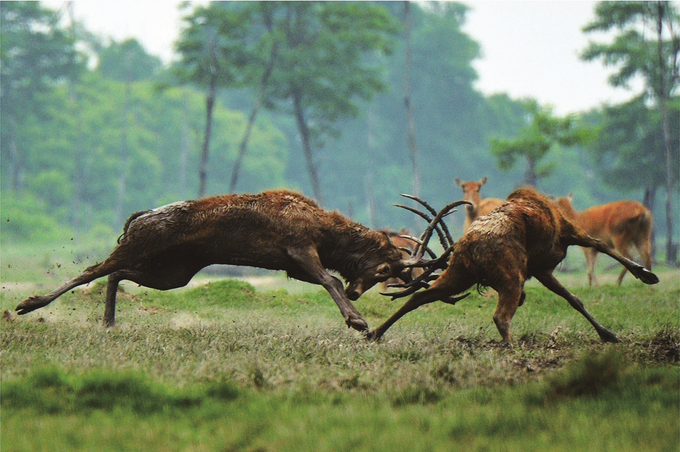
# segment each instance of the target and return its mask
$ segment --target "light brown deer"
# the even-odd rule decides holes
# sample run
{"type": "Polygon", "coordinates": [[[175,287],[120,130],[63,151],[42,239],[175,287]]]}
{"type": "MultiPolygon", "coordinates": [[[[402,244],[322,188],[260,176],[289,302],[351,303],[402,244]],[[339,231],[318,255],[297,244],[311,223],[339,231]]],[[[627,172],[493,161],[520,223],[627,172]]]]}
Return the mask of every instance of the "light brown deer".
{"type": "MultiPolygon", "coordinates": [[[[602,241],[609,246],[615,249],[624,257],[631,259],[630,249],[633,245],[637,250],[646,268],[652,270],[652,261],[650,252],[651,244],[651,236],[653,225],[653,218],[651,212],[641,203],[631,200],[622,200],[592,207],[580,212],[575,211],[572,204],[573,197],[570,193],[567,197],[557,198],[556,203],[566,216],[576,223],[589,235],[602,241]]],[[[587,264],[589,285],[597,285],[597,280],[595,274],[595,267],[598,250],[591,248],[583,248],[587,264]]],[[[627,270],[624,266],[618,278],[616,283],[620,286],[627,270]]]]}
{"type": "Polygon", "coordinates": [[[468,202],[466,219],[464,226],[464,232],[469,228],[471,223],[479,217],[487,214],[497,207],[501,205],[504,201],[498,198],[486,198],[482,199],[480,192],[481,188],[487,181],[487,177],[484,177],[478,181],[468,181],[464,182],[457,178],[455,180],[456,184],[462,188],[464,195],[463,199],[468,202]]]}
{"type": "Polygon", "coordinates": [[[511,321],[517,309],[525,300],[524,283],[533,276],[550,290],[565,299],[590,322],[604,342],[618,342],[617,337],[597,322],[589,313],[580,299],[563,287],[553,274],[554,268],[565,258],[568,246],[576,245],[595,248],[620,262],[635,276],[648,284],[658,283],[657,276],[634,262],[620,255],[602,242],[587,235],[583,230],[573,223],[550,200],[530,189],[523,189],[513,192],[502,206],[475,221],[459,241],[453,245],[448,266],[431,285],[424,278],[417,278],[405,285],[406,289],[392,294],[393,299],[413,294],[403,306],[382,325],[369,333],[367,337],[378,340],[402,316],[422,305],[439,300],[452,305],[469,294],[457,296],[476,284],[492,287],[500,294],[493,319],[504,342],[512,343],[511,321]],[[418,292],[422,286],[427,289],[418,292]]]}
{"type": "MultiPolygon", "coordinates": [[[[322,210],[316,202],[297,193],[278,189],[254,195],[227,195],[174,203],[155,209],[135,213],[127,221],[118,245],[107,259],[86,269],[83,273],[46,295],[29,297],[15,308],[22,315],[47,305],[64,293],[78,286],[108,275],[104,322],[108,326],[114,325],[117,286],[121,280],[130,280],[145,287],[166,290],[185,286],[199,270],[211,264],[231,264],[286,271],[289,277],[323,286],[338,306],[348,326],[367,333],[368,325],[351,303],[375,284],[391,277],[401,276],[403,280],[410,281],[408,269],[414,265],[428,265],[423,259],[404,259],[399,249],[392,244],[385,233],[371,230],[346,218],[339,213],[322,210]],[[328,273],[326,269],[336,270],[348,283],[345,290],[340,280],[328,273]]],[[[425,230],[438,229],[435,223],[425,230]]]]}

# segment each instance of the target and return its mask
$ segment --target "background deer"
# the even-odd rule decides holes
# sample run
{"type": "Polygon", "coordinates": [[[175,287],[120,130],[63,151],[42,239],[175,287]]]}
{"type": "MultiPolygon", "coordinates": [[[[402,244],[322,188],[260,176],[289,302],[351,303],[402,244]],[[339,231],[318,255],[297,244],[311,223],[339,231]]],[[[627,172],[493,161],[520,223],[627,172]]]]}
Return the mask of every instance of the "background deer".
{"type": "MultiPolygon", "coordinates": [[[[382,230],[388,235],[390,240],[401,252],[404,259],[408,259],[413,253],[417,242],[413,240],[411,232],[403,228],[398,232],[387,229],[382,230]]],[[[403,283],[402,279],[394,277],[380,283],[380,285],[383,291],[387,289],[390,284],[396,284],[403,283]]],[[[422,269],[418,268],[413,268],[411,271],[411,276],[418,276],[422,273],[422,269]]]]}
{"type": "Polygon", "coordinates": [[[597,322],[586,309],[581,300],[562,286],[553,274],[554,268],[565,258],[568,246],[575,245],[594,248],[601,252],[609,255],[624,265],[635,276],[648,284],[658,283],[656,275],[617,253],[602,242],[589,236],[562,214],[556,205],[531,189],[521,189],[512,193],[501,207],[475,221],[458,242],[453,245],[449,265],[430,286],[425,278],[417,278],[405,285],[406,289],[392,294],[393,299],[415,293],[403,306],[382,325],[369,333],[368,338],[378,339],[402,316],[424,304],[439,300],[453,305],[468,294],[456,296],[476,284],[493,287],[499,294],[497,306],[493,319],[504,341],[510,343],[512,339],[510,323],[517,309],[525,301],[524,282],[533,276],[550,290],[565,299],[592,324],[602,340],[606,342],[618,342],[616,336],[597,322]],[[415,292],[421,287],[427,287],[425,291],[415,292]]]}
{"type": "Polygon", "coordinates": [[[463,182],[457,178],[455,180],[456,184],[462,188],[464,195],[463,199],[468,202],[466,219],[464,226],[464,232],[469,228],[471,223],[479,217],[487,214],[497,207],[501,205],[504,201],[498,198],[488,198],[482,199],[480,192],[481,187],[487,182],[487,177],[484,177],[478,181],[469,181],[463,182]]]}
{"type": "Polygon", "coordinates": [[[127,221],[118,245],[107,259],[86,269],[83,273],[46,295],[30,297],[15,307],[19,314],[24,314],[47,305],[64,293],[75,287],[108,275],[104,322],[108,327],[115,323],[116,288],[121,280],[130,280],[145,287],[166,290],[185,286],[199,270],[211,264],[231,264],[286,271],[289,277],[323,286],[337,304],[348,326],[360,331],[368,331],[368,325],[351,303],[376,283],[401,274],[413,261],[405,261],[399,249],[392,244],[385,233],[371,230],[336,213],[323,210],[314,201],[294,192],[281,190],[252,195],[228,195],[174,203],[155,209],[135,213],[127,221]],[[344,291],[342,281],[328,273],[326,269],[336,270],[349,283],[344,291]]]}
{"type": "MultiPolygon", "coordinates": [[[[624,257],[631,259],[630,247],[635,246],[646,268],[652,270],[652,261],[650,252],[651,246],[651,236],[653,225],[653,218],[651,212],[643,205],[637,201],[629,200],[617,201],[602,205],[591,207],[579,213],[574,210],[572,203],[573,196],[570,194],[566,197],[557,198],[556,203],[565,215],[577,224],[589,235],[602,241],[610,247],[614,248],[624,257]]],[[[595,267],[598,251],[593,248],[583,248],[587,264],[589,285],[597,285],[595,273],[595,267]]],[[[620,285],[627,271],[624,266],[616,283],[620,285]]]]}

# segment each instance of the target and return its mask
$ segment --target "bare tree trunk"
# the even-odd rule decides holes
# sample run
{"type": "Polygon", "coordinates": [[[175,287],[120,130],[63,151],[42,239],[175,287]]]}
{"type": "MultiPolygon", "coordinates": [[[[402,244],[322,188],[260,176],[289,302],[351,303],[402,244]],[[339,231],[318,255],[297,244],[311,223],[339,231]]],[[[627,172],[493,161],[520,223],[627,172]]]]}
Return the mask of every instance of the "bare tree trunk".
{"type": "Polygon", "coordinates": [[[314,196],[319,204],[323,206],[323,200],[316,168],[313,159],[312,151],[310,143],[309,130],[304,115],[303,109],[301,103],[300,93],[296,91],[292,95],[293,100],[296,120],[301,139],[306,162],[312,185],[314,196]]]}
{"type": "Polygon", "coordinates": [[[216,86],[216,69],[213,68],[210,80],[208,92],[206,98],[206,122],[204,139],[199,167],[199,184],[198,197],[201,198],[205,196],[207,181],[207,166],[209,154],[209,147],[211,134],[213,109],[215,100],[216,86]]]}
{"type": "MultiPolygon", "coordinates": [[[[643,204],[646,207],[652,212],[654,211],[656,198],[656,187],[650,187],[645,188],[643,204]]],[[[655,227],[653,227],[651,233],[650,239],[651,247],[650,254],[653,261],[657,260],[656,259],[656,238],[655,227]]]]}
{"type": "Polygon", "coordinates": [[[374,168],[377,163],[376,160],[375,131],[374,114],[372,109],[369,105],[367,116],[368,134],[368,147],[369,160],[366,171],[365,180],[367,199],[368,203],[369,223],[369,227],[373,228],[377,228],[377,217],[375,197],[373,188],[374,174],[374,168]]]}
{"type": "Polygon", "coordinates": [[[658,35],[657,48],[658,53],[660,78],[659,83],[659,99],[662,116],[663,128],[663,136],[665,149],[666,163],[666,203],[665,207],[666,213],[667,240],[666,249],[666,263],[673,265],[677,262],[677,246],[673,243],[672,188],[672,159],[667,102],[666,64],[663,52],[663,28],[664,18],[666,14],[666,7],[665,2],[657,2],[657,31],[658,35]]]}
{"type": "MultiPolygon", "coordinates": [[[[190,151],[190,128],[187,121],[182,122],[181,136],[179,162],[179,189],[180,199],[186,199],[187,195],[187,189],[188,163],[190,151]]],[[[185,117],[188,117],[189,109],[188,105],[189,105],[188,96],[185,89],[183,96],[183,109],[185,113],[185,117]]]]}
{"type": "Polygon", "coordinates": [[[258,92],[251,111],[244,135],[242,139],[237,157],[234,164],[229,188],[229,192],[234,193],[242,162],[246,152],[249,139],[255,120],[264,99],[269,79],[273,70],[278,50],[278,42],[274,41],[270,54],[269,60],[266,67],[260,82],[258,92]]]}
{"type": "Polygon", "coordinates": [[[126,80],[122,118],[121,142],[120,163],[120,170],[118,184],[118,191],[115,212],[116,224],[122,224],[124,220],[124,204],[126,193],[129,159],[128,133],[129,131],[129,109],[131,93],[131,83],[126,80]]]}
{"type": "Polygon", "coordinates": [[[411,158],[412,170],[413,195],[420,197],[420,181],[418,159],[418,151],[415,139],[415,123],[412,110],[410,80],[410,71],[412,51],[411,42],[411,28],[410,5],[409,1],[404,1],[405,25],[405,31],[406,51],[404,71],[404,101],[408,123],[407,136],[407,140],[411,158]]]}

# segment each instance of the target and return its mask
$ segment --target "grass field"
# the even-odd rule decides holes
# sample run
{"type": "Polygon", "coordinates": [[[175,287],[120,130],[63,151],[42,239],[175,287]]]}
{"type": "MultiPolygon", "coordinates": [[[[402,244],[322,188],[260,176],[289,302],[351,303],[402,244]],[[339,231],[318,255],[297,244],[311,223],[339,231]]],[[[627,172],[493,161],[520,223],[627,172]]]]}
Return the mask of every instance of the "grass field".
{"type": "MultiPolygon", "coordinates": [[[[680,446],[680,271],[661,267],[655,269],[662,282],[648,287],[627,276],[622,287],[612,285],[618,270],[602,267],[601,287],[588,288],[583,270],[557,276],[566,286],[582,298],[592,315],[619,337],[621,344],[602,344],[589,323],[561,299],[531,281],[527,286],[527,300],[513,319],[514,347],[504,346],[491,318],[497,301],[489,294],[474,294],[454,306],[437,303],[412,312],[395,325],[378,344],[365,341],[359,333],[347,329],[337,308],[323,289],[289,280],[275,272],[246,281],[201,274],[190,288],[160,292],[125,284],[119,298],[116,327],[103,329],[103,281],[65,295],[40,311],[2,322],[0,347],[2,371],[0,448],[4,451],[102,450],[217,451],[459,451],[677,451],[680,446]]],[[[26,296],[49,291],[90,264],[97,252],[3,247],[2,256],[0,310],[12,309],[26,296]]],[[[371,326],[377,326],[402,304],[371,291],[355,303],[371,326]]]]}

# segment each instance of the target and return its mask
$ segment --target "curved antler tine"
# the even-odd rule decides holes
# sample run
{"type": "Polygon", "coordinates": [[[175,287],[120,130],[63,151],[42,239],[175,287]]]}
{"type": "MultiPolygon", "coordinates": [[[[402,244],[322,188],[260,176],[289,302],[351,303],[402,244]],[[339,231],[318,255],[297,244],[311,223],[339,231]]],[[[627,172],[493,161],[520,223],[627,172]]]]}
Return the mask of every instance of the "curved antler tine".
{"type": "MultiPolygon", "coordinates": [[[[445,248],[449,246],[452,246],[454,242],[448,228],[444,222],[440,222],[443,232],[443,233],[437,229],[438,234],[442,247],[445,248]],[[445,243],[444,236],[446,240],[449,243],[445,243]]],[[[406,198],[413,200],[417,202],[427,209],[433,216],[437,216],[438,212],[425,201],[413,195],[405,194],[400,195],[406,198]]],[[[431,220],[427,220],[428,222],[431,220]]]]}
{"type": "MultiPolygon", "coordinates": [[[[405,238],[410,240],[416,243],[417,246],[424,246],[422,241],[418,238],[411,236],[404,235],[400,235],[397,237],[405,238]]],[[[429,247],[425,246],[424,249],[432,259],[436,259],[437,257],[436,255],[429,247]]],[[[399,249],[403,249],[406,251],[412,256],[413,256],[416,249],[410,250],[402,248],[399,249]]]]}
{"type": "MultiPolygon", "coordinates": [[[[416,214],[427,221],[431,226],[433,219],[426,214],[412,207],[404,205],[398,204],[394,204],[394,206],[402,208],[416,214]]],[[[431,251],[427,247],[427,242],[422,240],[423,236],[421,236],[421,241],[416,241],[417,245],[411,254],[413,256],[420,254],[422,257],[422,253],[420,253],[420,247],[424,245],[427,249],[428,254],[432,255],[431,251]]],[[[435,223],[434,227],[437,232],[443,247],[446,248],[447,245],[444,242],[444,236],[442,232],[439,228],[437,224],[435,223]]],[[[411,195],[402,195],[408,197],[411,195]]]]}

